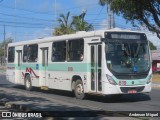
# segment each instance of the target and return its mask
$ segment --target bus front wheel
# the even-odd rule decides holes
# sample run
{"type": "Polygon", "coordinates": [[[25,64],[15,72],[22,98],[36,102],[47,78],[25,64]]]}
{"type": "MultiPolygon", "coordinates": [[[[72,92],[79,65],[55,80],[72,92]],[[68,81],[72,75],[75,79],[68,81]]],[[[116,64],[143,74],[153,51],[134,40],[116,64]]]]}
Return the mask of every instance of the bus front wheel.
{"type": "Polygon", "coordinates": [[[84,89],[83,84],[81,80],[77,80],[75,83],[75,85],[74,92],[77,99],[84,99],[85,97],[84,89]]]}
{"type": "Polygon", "coordinates": [[[27,75],[25,78],[25,89],[29,91],[33,90],[32,89],[32,85],[30,75],[27,75]]]}

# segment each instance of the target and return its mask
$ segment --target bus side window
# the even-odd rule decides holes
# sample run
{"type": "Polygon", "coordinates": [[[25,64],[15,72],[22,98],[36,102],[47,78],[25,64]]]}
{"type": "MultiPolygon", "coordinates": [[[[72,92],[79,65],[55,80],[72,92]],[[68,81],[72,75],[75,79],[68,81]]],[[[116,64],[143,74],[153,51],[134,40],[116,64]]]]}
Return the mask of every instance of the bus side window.
{"type": "Polygon", "coordinates": [[[68,43],[68,61],[82,61],[84,57],[84,40],[83,39],[80,39],[76,40],[69,40],[68,43]]]}
{"type": "Polygon", "coordinates": [[[36,44],[32,44],[34,45],[25,45],[23,49],[23,62],[37,62],[38,54],[38,45],[36,44]]]}
{"type": "Polygon", "coordinates": [[[60,42],[54,42],[52,45],[52,54],[51,58],[52,62],[61,62],[66,60],[66,41],[62,41],[60,42]]]}
{"type": "Polygon", "coordinates": [[[8,50],[8,63],[13,63],[15,58],[15,47],[9,47],[8,50]]]}
{"type": "Polygon", "coordinates": [[[23,62],[27,62],[27,51],[28,45],[24,45],[23,50],[23,62]]]}

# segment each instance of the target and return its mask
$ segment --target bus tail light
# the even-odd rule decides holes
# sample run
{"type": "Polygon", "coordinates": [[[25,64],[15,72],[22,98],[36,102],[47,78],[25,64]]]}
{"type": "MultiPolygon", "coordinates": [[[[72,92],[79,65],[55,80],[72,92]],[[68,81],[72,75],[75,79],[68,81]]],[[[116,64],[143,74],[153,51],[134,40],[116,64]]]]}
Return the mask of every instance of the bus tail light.
{"type": "Polygon", "coordinates": [[[149,75],[147,82],[148,85],[152,80],[152,75],[149,75]]]}
{"type": "Polygon", "coordinates": [[[117,85],[117,84],[113,78],[111,76],[107,75],[106,75],[109,82],[109,83],[113,85],[117,85]]]}

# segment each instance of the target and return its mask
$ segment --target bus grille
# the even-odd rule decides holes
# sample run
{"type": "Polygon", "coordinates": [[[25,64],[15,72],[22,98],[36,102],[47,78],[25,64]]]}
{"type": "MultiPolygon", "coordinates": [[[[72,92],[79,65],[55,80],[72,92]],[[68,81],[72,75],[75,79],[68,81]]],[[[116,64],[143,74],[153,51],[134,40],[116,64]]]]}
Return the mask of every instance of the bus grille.
{"type": "Polygon", "coordinates": [[[144,91],[143,90],[145,86],[141,86],[139,87],[120,87],[121,91],[124,93],[128,93],[129,90],[136,90],[138,92],[144,91]]]}
{"type": "Polygon", "coordinates": [[[143,75],[116,75],[114,76],[118,79],[126,79],[124,80],[128,79],[127,80],[140,79],[145,79],[147,76],[147,74],[143,75]]]}

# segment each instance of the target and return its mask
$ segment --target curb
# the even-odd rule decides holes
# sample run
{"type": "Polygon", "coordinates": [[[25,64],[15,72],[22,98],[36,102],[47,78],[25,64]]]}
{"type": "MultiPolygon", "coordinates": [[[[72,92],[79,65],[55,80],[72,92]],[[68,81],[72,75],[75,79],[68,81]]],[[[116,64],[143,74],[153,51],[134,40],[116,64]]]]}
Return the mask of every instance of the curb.
{"type": "Polygon", "coordinates": [[[152,88],[160,88],[160,84],[152,84],[152,88]]]}
{"type": "Polygon", "coordinates": [[[160,88],[160,83],[152,83],[152,88],[160,88]]]}

